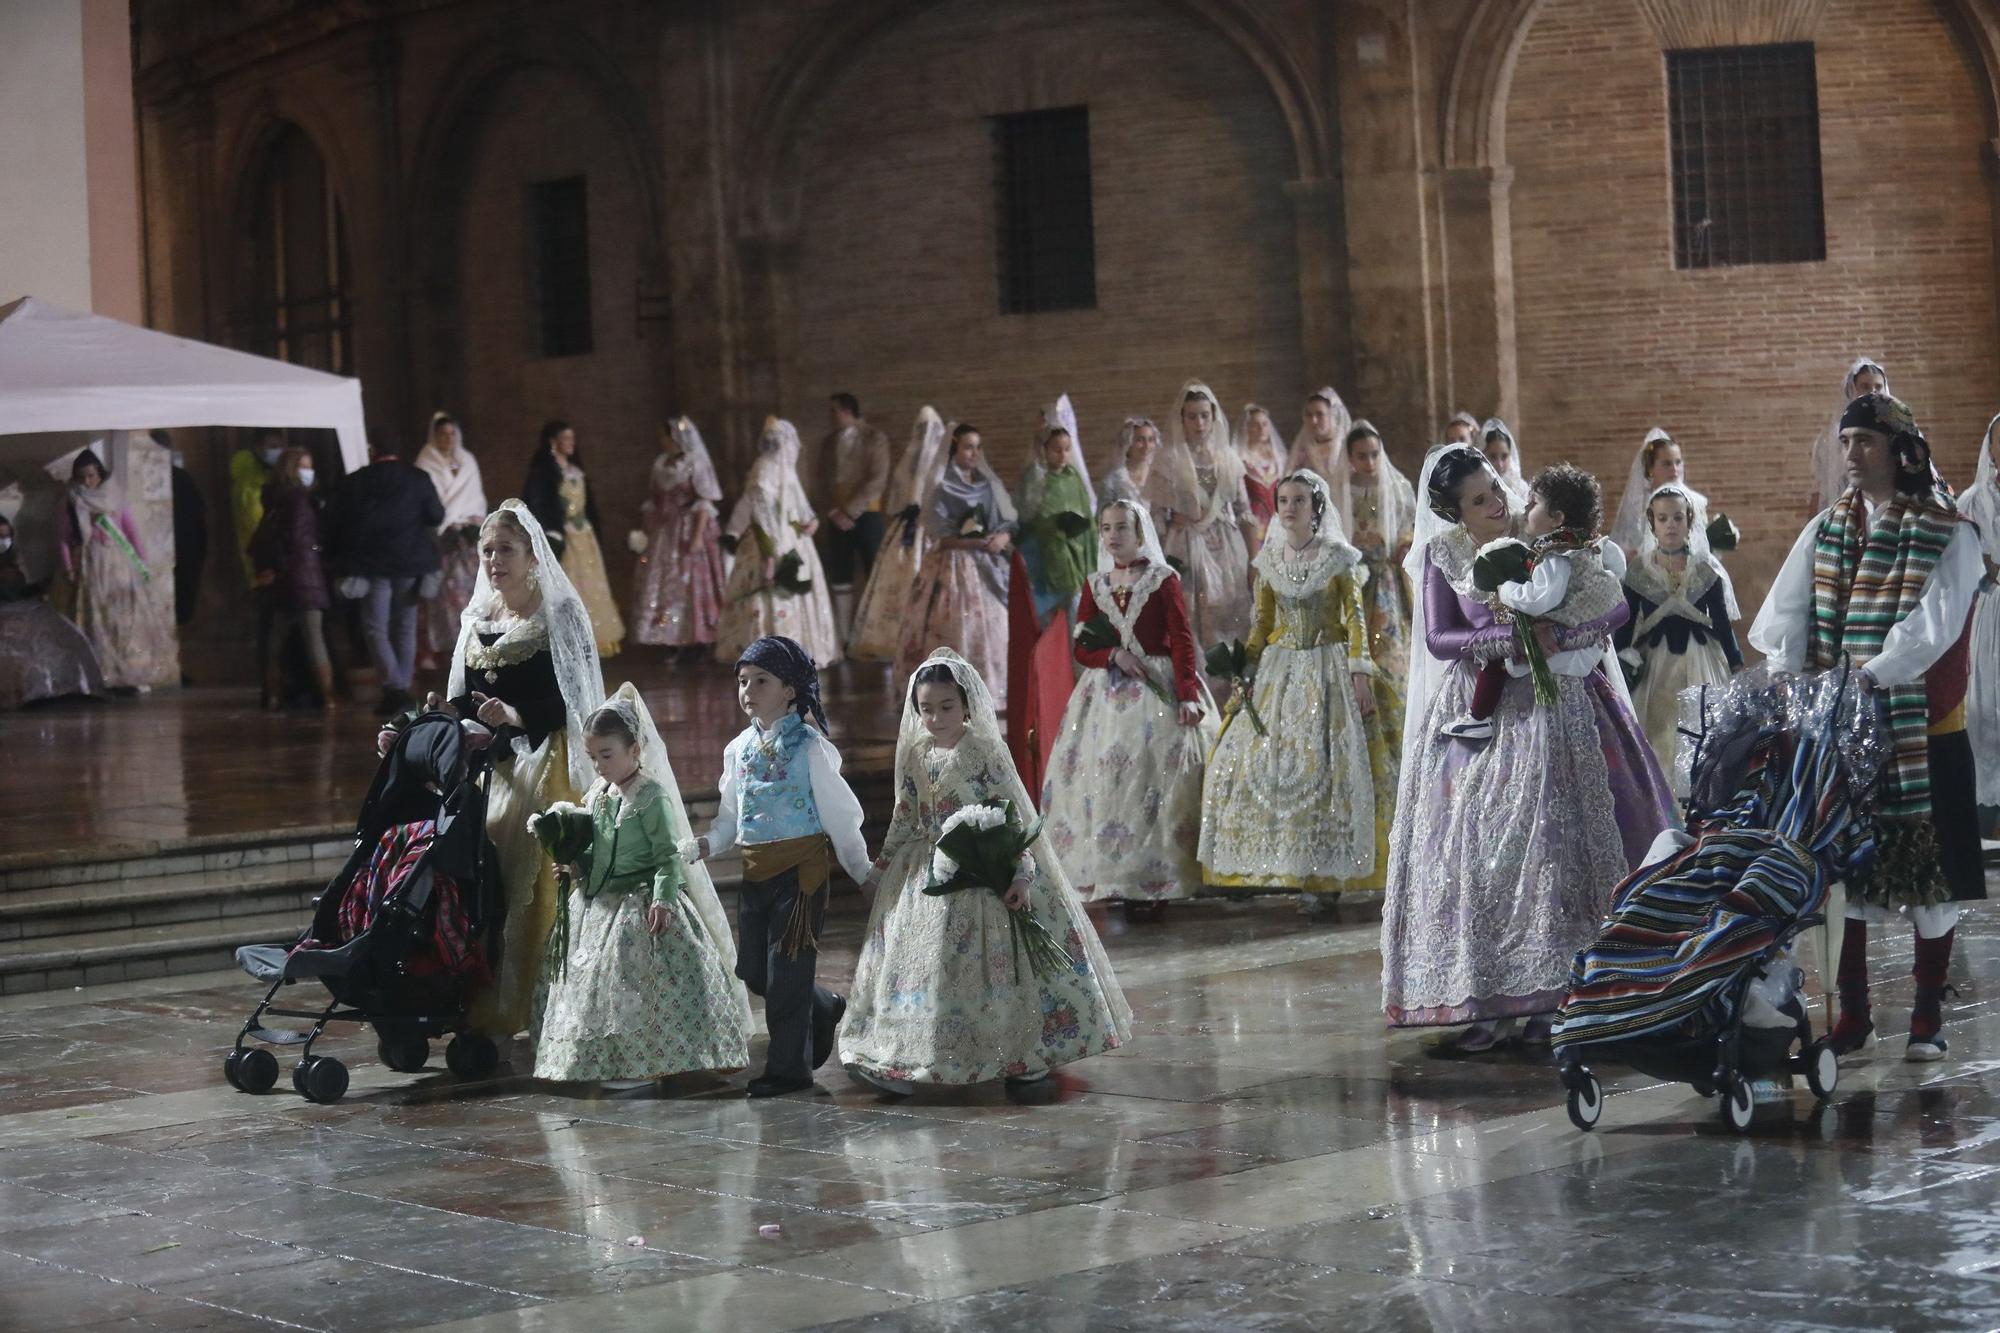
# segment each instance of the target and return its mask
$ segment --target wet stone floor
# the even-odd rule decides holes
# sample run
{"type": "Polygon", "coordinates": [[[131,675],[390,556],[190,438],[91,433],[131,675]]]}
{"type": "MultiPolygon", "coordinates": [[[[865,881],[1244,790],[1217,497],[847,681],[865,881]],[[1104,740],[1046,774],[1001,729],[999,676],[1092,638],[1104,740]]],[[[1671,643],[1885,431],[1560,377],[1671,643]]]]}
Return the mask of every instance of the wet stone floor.
{"type": "MultiPolygon", "coordinates": [[[[218,1065],[256,988],[221,976],[13,999],[0,1006],[0,1329],[74,1329],[860,1330],[1881,1329],[1985,1329],[2000,1326],[2000,994],[1990,915],[1962,927],[1946,1064],[1903,1065],[1900,1036],[1852,1061],[1832,1104],[1817,1110],[1805,1088],[1775,1093],[1741,1137],[1688,1088],[1617,1075],[1596,1134],[1570,1127],[1551,1068],[1516,1052],[1451,1063],[1425,1057],[1419,1037],[1380,1029],[1374,908],[1351,904],[1335,922],[1304,922],[1282,900],[1177,906],[1160,925],[1100,919],[1137,1018],[1128,1048],[1065,1070],[1055,1104],[1017,1108],[991,1089],[886,1102],[827,1067],[817,1094],[747,1103],[738,1078],[608,1095],[538,1084],[506,1069],[485,1085],[460,1084],[441,1068],[401,1075],[381,1067],[367,1034],[347,1033],[324,1047],[350,1064],[354,1086],[338,1105],[232,1092],[218,1065]]],[[[1908,941],[1876,933],[1877,1021],[1894,1034],[1908,1021],[1908,941]]],[[[832,921],[824,973],[849,974],[862,920],[851,894],[832,921]]]]}

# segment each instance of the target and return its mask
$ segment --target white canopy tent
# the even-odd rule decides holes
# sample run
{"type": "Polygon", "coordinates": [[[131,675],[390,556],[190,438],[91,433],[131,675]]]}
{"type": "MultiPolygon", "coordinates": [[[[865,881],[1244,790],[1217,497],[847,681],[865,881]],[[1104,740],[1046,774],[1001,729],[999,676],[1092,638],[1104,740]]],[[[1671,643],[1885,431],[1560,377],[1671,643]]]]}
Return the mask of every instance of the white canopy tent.
{"type": "Polygon", "coordinates": [[[219,426],[329,428],[337,432],[345,468],[352,473],[368,463],[360,381],[55,306],[30,296],[0,307],[0,430],[7,434],[219,426]]]}

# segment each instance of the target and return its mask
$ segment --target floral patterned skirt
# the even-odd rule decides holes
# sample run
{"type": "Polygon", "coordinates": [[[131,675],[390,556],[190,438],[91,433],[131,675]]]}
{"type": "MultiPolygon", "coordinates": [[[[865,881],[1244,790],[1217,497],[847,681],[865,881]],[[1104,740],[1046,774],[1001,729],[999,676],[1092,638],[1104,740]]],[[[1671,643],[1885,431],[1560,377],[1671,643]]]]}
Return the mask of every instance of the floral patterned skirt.
{"type": "Polygon", "coordinates": [[[748,1028],[737,998],[740,989],[687,893],[672,900],[668,928],[657,936],[646,932],[645,921],[651,898],[643,893],[607,894],[588,901],[575,889],[570,896],[571,946],[564,975],[551,981],[536,1056],[535,1075],[548,1080],[582,1081],[652,1078],[687,1072],[732,1072],[748,1065],[748,1028]]]}
{"type": "Polygon", "coordinates": [[[1409,738],[1399,797],[1403,817],[1394,825],[1381,939],[1384,1009],[1391,1025],[1445,1025],[1555,1011],[1565,993],[1572,958],[1596,936],[1614,890],[1674,818],[1672,796],[1635,719],[1599,670],[1586,677],[1558,676],[1559,699],[1549,707],[1536,706],[1530,678],[1510,678],[1494,716],[1494,736],[1480,745],[1438,736],[1437,727],[1464,712],[1472,674],[1462,662],[1446,676],[1430,703],[1422,732],[1409,738]]]}
{"type": "Polygon", "coordinates": [[[920,521],[892,517],[855,613],[848,644],[848,656],[860,660],[893,661],[897,655],[905,614],[911,602],[912,588],[931,543],[920,521]]]}
{"type": "Polygon", "coordinates": [[[760,590],[764,572],[754,543],[746,539],[730,570],[715,639],[715,660],[732,665],[748,645],[764,635],[783,635],[799,643],[821,669],[840,661],[842,653],[822,566],[812,540],[800,539],[776,554],[780,557],[795,551],[802,557],[801,573],[812,585],[803,593],[791,594],[760,590]]]}
{"type": "MultiPolygon", "coordinates": [[[[1200,835],[1204,761],[1220,733],[1214,705],[1203,690],[1204,719],[1195,727],[1181,727],[1176,712],[1141,683],[1113,669],[1086,668],[1064,714],[1041,795],[1047,841],[1053,845],[1078,894],[1086,901],[1117,899],[1161,901],[1195,896],[1202,880],[1195,853],[1200,835]]],[[[1166,656],[1144,659],[1156,682],[1172,681],[1172,663],[1166,656]]]]}
{"type": "Polygon", "coordinates": [[[478,569],[478,524],[468,523],[448,528],[437,537],[441,563],[438,595],[423,604],[420,615],[421,647],[424,652],[448,658],[454,652],[460,631],[462,615],[475,587],[478,569]]]}
{"type": "Polygon", "coordinates": [[[1645,735],[1668,778],[1674,796],[1686,796],[1686,781],[1677,776],[1676,759],[1678,745],[1679,699],[1682,690],[1726,683],[1731,675],[1728,663],[1718,644],[1689,641],[1689,652],[1676,654],[1663,644],[1644,653],[1645,669],[1631,693],[1634,708],[1645,735]]]}
{"type": "Polygon", "coordinates": [[[1970,674],[1967,697],[1967,731],[1974,751],[1977,779],[1977,803],[1983,806],[2000,806],[2000,591],[1990,587],[1976,598],[1969,658],[1970,674]]]}
{"type": "MultiPolygon", "coordinates": [[[[918,838],[895,855],[881,879],[838,1039],[840,1061],[871,1073],[916,1083],[960,1085],[1035,1074],[1121,1046],[1130,1036],[1130,1011],[1092,924],[1069,886],[1039,865],[1031,887],[1029,908],[1075,961],[1071,971],[1049,978],[1037,977],[1023,955],[1017,968],[1007,910],[997,895],[978,888],[935,897],[923,893],[933,843],[918,838]]],[[[1053,856],[1045,838],[1032,849],[1038,860],[1053,856]]]]}
{"type": "Polygon", "coordinates": [[[620,650],[625,634],[625,625],[612,592],[596,532],[586,523],[583,527],[569,526],[565,528],[565,546],[561,558],[562,568],[575,587],[590,617],[600,657],[609,659],[620,650]]]}
{"type": "Polygon", "coordinates": [[[906,607],[895,677],[905,681],[937,647],[949,646],[971,663],[988,685],[997,711],[1006,711],[1009,625],[1005,598],[996,594],[983,575],[979,554],[961,550],[932,549],[914,581],[906,607]]]}
{"type": "Polygon", "coordinates": [[[678,647],[712,643],[716,635],[725,578],[715,522],[704,522],[699,539],[695,535],[697,511],[684,506],[667,508],[661,520],[646,526],[647,546],[638,561],[630,616],[633,639],[644,644],[678,647]]]}

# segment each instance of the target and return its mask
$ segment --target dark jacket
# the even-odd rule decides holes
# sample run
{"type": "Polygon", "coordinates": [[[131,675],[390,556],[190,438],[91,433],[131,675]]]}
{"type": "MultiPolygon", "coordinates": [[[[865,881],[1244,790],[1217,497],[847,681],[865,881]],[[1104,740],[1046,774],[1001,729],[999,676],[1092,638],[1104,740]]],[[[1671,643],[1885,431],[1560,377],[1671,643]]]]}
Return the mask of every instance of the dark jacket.
{"type": "MultiPolygon", "coordinates": [[[[566,542],[566,525],[560,491],[562,476],[561,467],[548,447],[540,447],[531,461],[521,493],[523,503],[544,529],[554,554],[562,557],[566,542]]],[[[586,483],[585,516],[594,532],[601,527],[593,494],[586,483]]],[[[580,452],[571,458],[576,468],[583,468],[580,452]]]]}
{"type": "Polygon", "coordinates": [[[414,466],[392,457],[380,459],[344,479],[325,517],[334,575],[376,578],[420,577],[441,568],[434,533],[445,513],[430,478],[414,466]]]}
{"type": "Polygon", "coordinates": [[[194,612],[208,547],[206,505],[198,487],[186,469],[176,466],[171,469],[173,523],[175,546],[175,568],[174,572],[176,617],[178,623],[187,624],[194,612]]]}
{"type": "Polygon", "coordinates": [[[303,488],[274,481],[263,489],[263,516],[249,544],[249,555],[257,572],[271,571],[276,577],[267,590],[274,606],[288,610],[325,610],[331,605],[323,562],[319,516],[312,494],[303,488]]]}

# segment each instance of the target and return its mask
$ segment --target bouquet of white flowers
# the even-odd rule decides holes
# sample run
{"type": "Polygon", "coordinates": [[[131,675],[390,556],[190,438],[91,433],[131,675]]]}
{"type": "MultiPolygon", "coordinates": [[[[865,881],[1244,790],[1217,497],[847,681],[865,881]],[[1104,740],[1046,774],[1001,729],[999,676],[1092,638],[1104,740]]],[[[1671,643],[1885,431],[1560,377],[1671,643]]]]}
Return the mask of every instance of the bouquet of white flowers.
{"type": "MultiPolygon", "coordinates": [[[[931,857],[925,893],[934,897],[967,889],[985,889],[1002,896],[1009,891],[1024,853],[1041,833],[1042,820],[1023,830],[1010,800],[1003,799],[964,806],[946,819],[931,857]]],[[[1022,952],[1026,951],[1033,974],[1050,977],[1075,967],[1074,960],[1027,906],[1009,912],[1017,981],[1022,952]]]]}

